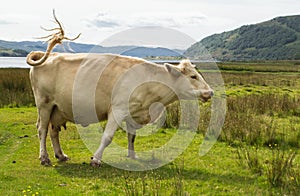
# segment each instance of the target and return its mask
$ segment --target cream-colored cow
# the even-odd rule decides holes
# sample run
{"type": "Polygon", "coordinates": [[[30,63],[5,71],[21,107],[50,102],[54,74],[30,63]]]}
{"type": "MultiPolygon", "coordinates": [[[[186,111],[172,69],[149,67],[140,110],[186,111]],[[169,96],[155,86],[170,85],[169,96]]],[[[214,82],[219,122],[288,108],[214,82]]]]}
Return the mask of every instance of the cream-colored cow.
{"type": "Polygon", "coordinates": [[[115,132],[119,126],[120,122],[125,121],[127,126],[128,144],[128,155],[131,159],[136,157],[134,149],[135,131],[144,125],[155,120],[163,110],[162,104],[165,106],[179,99],[190,99],[197,98],[207,101],[213,95],[213,91],[196,70],[189,60],[182,61],[177,67],[169,64],[160,65],[146,61],[142,59],[125,56],[110,54],[79,54],[51,53],[54,46],[65,39],[63,29],[54,15],[58,24],[60,25],[59,32],[54,34],[51,38],[46,52],[31,52],[27,57],[27,63],[32,66],[30,72],[30,78],[38,113],[37,127],[40,141],[40,160],[42,165],[50,165],[51,163],[46,148],[46,140],[48,128],[56,157],[61,161],[65,161],[69,159],[63,152],[60,146],[59,139],[59,132],[62,126],[66,127],[67,120],[84,126],[101,121],[107,120],[107,124],[98,150],[94,153],[91,165],[96,166],[100,165],[102,156],[104,150],[111,142],[115,132]],[[90,111],[95,109],[95,115],[90,111]]]}

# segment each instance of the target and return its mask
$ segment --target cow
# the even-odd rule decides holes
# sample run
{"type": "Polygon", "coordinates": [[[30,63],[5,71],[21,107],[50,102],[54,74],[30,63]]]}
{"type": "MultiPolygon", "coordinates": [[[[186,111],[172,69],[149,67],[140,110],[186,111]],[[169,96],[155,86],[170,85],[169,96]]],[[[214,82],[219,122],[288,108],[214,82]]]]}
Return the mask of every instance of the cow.
{"type": "Polygon", "coordinates": [[[62,127],[66,128],[66,122],[72,122],[84,126],[101,121],[108,120],[102,137],[100,145],[94,154],[91,161],[91,165],[96,167],[101,165],[101,160],[104,149],[111,143],[115,132],[120,126],[120,122],[126,122],[128,142],[128,157],[133,158],[137,158],[134,148],[136,130],[140,128],[144,125],[155,121],[163,110],[161,105],[166,106],[174,102],[179,99],[191,99],[195,96],[205,102],[209,100],[213,95],[213,91],[203,78],[197,71],[192,63],[188,60],[181,61],[179,65],[166,64],[162,65],[150,62],[143,59],[114,54],[53,53],[52,50],[56,44],[60,44],[64,40],[75,40],[64,37],[64,30],[54,14],[55,21],[59,24],[58,32],[53,34],[49,40],[46,52],[34,51],[27,56],[27,63],[31,66],[30,73],[30,80],[38,112],[37,126],[40,143],[40,154],[39,158],[42,165],[51,165],[51,161],[46,149],[46,138],[49,129],[55,156],[59,161],[65,161],[70,160],[61,148],[59,138],[59,133],[62,127]],[[94,86],[93,98],[91,98],[88,90],[90,86],[94,86]],[[95,116],[88,114],[90,106],[94,106],[95,116]],[[88,83],[95,77],[96,84],[88,83]],[[85,80],[78,80],[81,74],[85,80]],[[153,103],[158,103],[162,104],[157,106],[153,103]],[[95,102],[89,105],[90,100],[95,102]],[[138,80],[140,84],[135,85],[138,80]],[[101,71],[95,71],[96,68],[101,71]]]}

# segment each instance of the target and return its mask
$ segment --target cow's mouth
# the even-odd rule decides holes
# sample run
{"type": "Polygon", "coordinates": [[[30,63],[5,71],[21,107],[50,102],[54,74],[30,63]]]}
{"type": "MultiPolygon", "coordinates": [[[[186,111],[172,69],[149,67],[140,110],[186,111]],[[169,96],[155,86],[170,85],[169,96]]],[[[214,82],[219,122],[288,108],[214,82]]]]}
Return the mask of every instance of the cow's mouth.
{"type": "Polygon", "coordinates": [[[205,97],[201,96],[200,99],[203,103],[207,102],[210,98],[211,100],[211,97],[205,97]]]}
{"type": "Polygon", "coordinates": [[[200,94],[200,99],[202,102],[206,102],[213,97],[214,93],[213,90],[207,90],[209,91],[205,91],[200,94]]]}

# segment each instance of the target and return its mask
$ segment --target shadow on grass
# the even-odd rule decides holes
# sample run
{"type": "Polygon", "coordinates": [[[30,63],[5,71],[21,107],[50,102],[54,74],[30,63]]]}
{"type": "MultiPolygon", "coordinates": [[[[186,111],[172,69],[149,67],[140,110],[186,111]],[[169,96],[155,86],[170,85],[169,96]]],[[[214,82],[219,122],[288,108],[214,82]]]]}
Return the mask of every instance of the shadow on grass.
{"type": "Polygon", "coordinates": [[[65,177],[74,177],[94,179],[103,179],[111,181],[122,178],[127,177],[135,179],[140,178],[144,179],[149,178],[164,180],[174,179],[180,175],[186,180],[213,181],[218,183],[229,184],[233,184],[254,183],[255,177],[243,176],[236,174],[222,174],[212,173],[206,170],[205,168],[201,169],[191,169],[179,168],[175,164],[171,163],[157,169],[145,171],[138,171],[140,172],[132,171],[128,171],[115,168],[107,164],[103,164],[100,168],[92,168],[89,164],[85,163],[80,164],[76,163],[64,163],[55,167],[59,174],[65,177]]]}

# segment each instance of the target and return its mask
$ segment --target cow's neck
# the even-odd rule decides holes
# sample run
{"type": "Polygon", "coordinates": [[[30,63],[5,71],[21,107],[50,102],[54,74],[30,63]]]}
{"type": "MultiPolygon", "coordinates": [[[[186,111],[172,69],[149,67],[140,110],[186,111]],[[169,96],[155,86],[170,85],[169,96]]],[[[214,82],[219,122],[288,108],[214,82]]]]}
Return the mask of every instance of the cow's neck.
{"type": "Polygon", "coordinates": [[[151,94],[151,98],[149,100],[150,103],[148,105],[152,104],[156,102],[158,102],[166,106],[172,103],[178,99],[175,93],[168,87],[161,85],[161,87],[160,88],[154,87],[151,89],[150,90],[151,94]]]}
{"type": "Polygon", "coordinates": [[[172,82],[172,78],[168,75],[166,75],[166,70],[161,68],[158,72],[152,71],[153,75],[147,75],[154,82],[148,82],[145,84],[140,86],[132,93],[130,101],[130,110],[131,116],[134,120],[136,122],[141,124],[145,124],[153,122],[160,116],[164,109],[164,107],[172,103],[178,99],[177,95],[173,91],[170,86],[173,86],[172,82]]]}
{"type": "Polygon", "coordinates": [[[156,75],[158,78],[157,82],[158,81],[157,85],[150,85],[149,90],[151,93],[153,102],[159,102],[165,106],[166,106],[178,100],[178,98],[174,91],[174,90],[171,89],[171,87],[175,87],[173,85],[172,79],[166,69],[162,67],[161,66],[158,70],[159,74],[156,75]]]}

